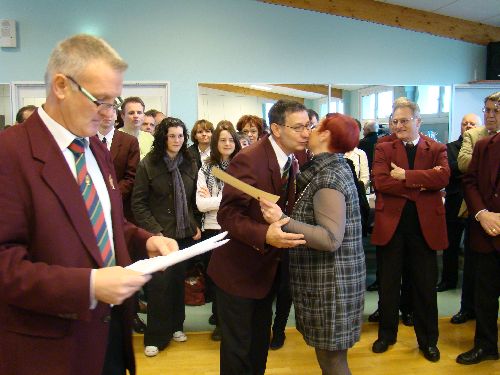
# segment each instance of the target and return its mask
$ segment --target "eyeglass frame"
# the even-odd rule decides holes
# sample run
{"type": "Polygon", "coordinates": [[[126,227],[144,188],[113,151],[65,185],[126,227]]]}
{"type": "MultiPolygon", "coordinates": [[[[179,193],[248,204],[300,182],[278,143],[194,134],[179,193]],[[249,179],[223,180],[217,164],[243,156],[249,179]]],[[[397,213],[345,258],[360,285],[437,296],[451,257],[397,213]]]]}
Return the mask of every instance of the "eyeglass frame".
{"type": "Polygon", "coordinates": [[[416,119],[413,117],[409,117],[411,118],[395,119],[391,118],[390,121],[391,124],[395,126],[396,126],[399,124],[401,124],[403,126],[407,125],[410,122],[416,119]]]}
{"type": "Polygon", "coordinates": [[[482,110],[483,113],[487,114],[494,113],[492,114],[500,113],[500,106],[499,108],[498,104],[495,104],[495,108],[491,108],[483,107],[482,110]]]}
{"type": "Polygon", "coordinates": [[[282,126],[290,128],[295,132],[297,133],[301,133],[305,130],[311,131],[316,128],[317,125],[316,124],[308,123],[307,125],[291,126],[283,124],[279,124],[277,125],[282,126]],[[298,130],[299,129],[301,130],[298,130]]]}
{"type": "Polygon", "coordinates": [[[114,111],[118,111],[123,103],[122,97],[118,97],[114,99],[114,103],[107,103],[97,99],[87,90],[78,83],[72,76],[66,75],[69,80],[76,85],[79,91],[88,99],[97,106],[98,110],[107,110],[113,108],[114,111]]]}

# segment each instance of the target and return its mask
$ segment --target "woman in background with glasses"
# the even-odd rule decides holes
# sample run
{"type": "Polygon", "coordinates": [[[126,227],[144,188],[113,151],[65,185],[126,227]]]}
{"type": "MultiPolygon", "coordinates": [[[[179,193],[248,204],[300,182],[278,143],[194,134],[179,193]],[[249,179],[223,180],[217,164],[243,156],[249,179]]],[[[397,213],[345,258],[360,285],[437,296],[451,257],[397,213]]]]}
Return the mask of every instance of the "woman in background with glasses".
{"type": "Polygon", "coordinates": [[[251,144],[255,142],[262,137],[264,131],[264,127],[262,118],[254,115],[243,115],[238,121],[236,127],[238,132],[241,132],[246,135],[249,139],[251,144]]]}
{"type": "MultiPolygon", "coordinates": [[[[140,163],[137,170],[132,199],[132,209],[138,225],[151,232],[177,239],[180,249],[186,248],[201,238],[200,224],[196,216],[196,183],[198,170],[195,161],[187,151],[188,132],[185,124],[179,119],[168,117],[161,121],[156,130],[152,149],[140,163]]],[[[154,275],[147,285],[148,303],[148,317],[144,340],[145,356],[154,356],[168,345],[171,338],[177,341],[186,341],[187,337],[182,330],[185,317],[184,290],[185,264],[182,262],[154,275]]]]}

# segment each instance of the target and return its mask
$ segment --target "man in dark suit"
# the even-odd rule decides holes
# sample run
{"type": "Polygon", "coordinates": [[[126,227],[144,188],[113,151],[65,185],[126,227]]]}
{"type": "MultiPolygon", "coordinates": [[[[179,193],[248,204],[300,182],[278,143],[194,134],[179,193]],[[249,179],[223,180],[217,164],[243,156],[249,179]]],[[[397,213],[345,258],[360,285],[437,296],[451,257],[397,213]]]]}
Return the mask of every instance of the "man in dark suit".
{"type": "Polygon", "coordinates": [[[447,154],[449,167],[451,172],[449,183],[446,187],[445,207],[448,239],[449,244],[448,248],[443,251],[443,264],[441,280],[437,287],[437,291],[440,292],[456,288],[458,277],[458,259],[460,248],[460,244],[465,224],[463,219],[458,217],[463,198],[461,182],[462,180],[462,174],[458,167],[458,163],[457,159],[461,146],[464,132],[474,127],[481,125],[481,119],[474,112],[466,115],[462,118],[461,125],[461,134],[458,139],[447,144],[447,154]]]}
{"type": "MultiPolygon", "coordinates": [[[[457,363],[468,365],[478,363],[484,360],[495,360],[499,358],[497,345],[498,339],[497,321],[498,317],[498,299],[500,295],[500,157],[500,134],[498,134],[477,141],[467,173],[463,176],[464,194],[468,209],[472,219],[470,223],[470,245],[475,254],[475,303],[476,325],[473,349],[457,356],[457,363]]],[[[500,106],[497,105],[497,109],[500,114],[500,106]]]]}
{"type": "MultiPolygon", "coordinates": [[[[223,191],[223,196],[217,218],[223,230],[227,230],[231,239],[226,245],[217,249],[212,255],[208,270],[209,275],[217,286],[217,295],[219,319],[221,323],[222,339],[220,353],[220,366],[221,374],[237,374],[242,375],[264,374],[266,366],[272,316],[272,302],[281,274],[278,270],[283,248],[289,248],[305,243],[301,234],[284,233],[281,229],[288,219],[281,220],[271,225],[267,224],[262,215],[258,201],[226,184],[223,191]]],[[[272,135],[267,136],[238,153],[232,160],[228,169],[228,173],[255,187],[280,196],[278,203],[286,212],[290,212],[295,199],[295,186],[294,179],[298,166],[291,154],[305,149],[310,133],[310,126],[306,108],[300,103],[279,100],[269,112],[272,135]]]]}
{"type": "Polygon", "coordinates": [[[128,221],[135,222],[133,216],[130,206],[130,198],[134,183],[136,171],[140,158],[140,153],[139,144],[137,138],[124,132],[116,131],[114,127],[117,116],[116,110],[113,110],[108,113],[104,114],[98,130],[97,136],[106,146],[110,150],[117,179],[119,189],[122,195],[123,199],[124,212],[125,216],[128,221]]]}
{"type": "Polygon", "coordinates": [[[377,192],[375,222],[371,242],[378,246],[379,257],[380,299],[379,305],[380,315],[378,338],[374,343],[372,349],[375,354],[385,352],[389,346],[396,342],[398,327],[398,310],[400,293],[401,275],[404,262],[408,261],[413,293],[414,325],[419,347],[427,360],[435,362],[439,360],[440,354],[437,346],[438,334],[436,281],[437,275],[436,250],[441,250],[447,247],[446,228],[443,205],[440,190],[448,184],[449,172],[445,146],[419,134],[421,121],[418,106],[409,100],[399,98],[394,105],[392,119],[398,140],[377,144],[373,166],[373,174],[377,192]]]}
{"type": "Polygon", "coordinates": [[[111,47],[101,39],[86,35],[77,35],[59,43],[50,57],[46,73],[47,102],[24,123],[0,134],[0,275],[0,373],[21,375],[36,374],[67,375],[90,375],[135,373],[131,336],[131,312],[129,299],[150,277],[122,268],[131,262],[127,247],[144,255],[165,254],[176,249],[177,245],[174,240],[152,235],[124,221],[120,192],[115,184],[116,178],[109,151],[94,137],[103,114],[118,106],[117,98],[122,90],[123,73],[127,65],[111,47]]]}
{"type": "Polygon", "coordinates": [[[377,122],[373,120],[368,120],[370,121],[366,121],[363,127],[363,134],[364,136],[359,142],[358,148],[362,150],[366,153],[368,160],[368,165],[371,174],[375,145],[378,139],[378,126],[377,122]]]}

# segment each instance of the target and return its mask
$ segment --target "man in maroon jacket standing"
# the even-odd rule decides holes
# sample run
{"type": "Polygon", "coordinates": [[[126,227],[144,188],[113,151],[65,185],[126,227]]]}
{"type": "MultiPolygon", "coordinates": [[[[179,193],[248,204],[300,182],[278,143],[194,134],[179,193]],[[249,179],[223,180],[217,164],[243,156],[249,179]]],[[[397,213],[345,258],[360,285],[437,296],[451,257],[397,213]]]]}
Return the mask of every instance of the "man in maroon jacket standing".
{"type": "MultiPolygon", "coordinates": [[[[223,191],[223,196],[217,218],[223,230],[227,230],[231,239],[226,245],[216,249],[212,255],[208,270],[209,275],[217,286],[217,298],[222,337],[220,353],[220,374],[225,375],[246,375],[265,374],[272,316],[272,303],[281,272],[277,273],[284,249],[304,244],[303,235],[282,232],[281,227],[290,219],[283,219],[271,225],[267,224],[262,215],[259,201],[226,184],[223,191]]],[[[295,175],[298,169],[298,165],[292,154],[305,149],[310,133],[310,127],[307,109],[300,103],[280,100],[269,110],[269,121],[272,133],[238,153],[232,160],[228,168],[228,173],[255,187],[280,196],[278,203],[285,212],[290,212],[295,200],[295,175]]]]}
{"type": "Polygon", "coordinates": [[[481,139],[476,143],[468,171],[463,177],[464,195],[470,215],[473,219],[470,224],[470,245],[475,254],[476,265],[475,282],[475,301],[474,308],[476,316],[476,327],[473,349],[457,356],[457,363],[468,365],[478,363],[485,360],[495,360],[499,358],[497,345],[498,339],[498,329],[497,325],[498,313],[498,299],[500,295],[500,173],[500,132],[495,135],[481,139]]]}
{"type": "Polygon", "coordinates": [[[421,121],[418,106],[409,100],[399,98],[393,106],[392,120],[397,140],[377,144],[373,166],[373,173],[377,194],[375,210],[375,224],[372,236],[372,243],[378,246],[379,272],[380,283],[379,300],[380,319],[378,337],[371,350],[376,353],[384,352],[397,341],[399,294],[403,264],[408,261],[413,294],[414,326],[420,350],[429,361],[437,362],[441,356],[437,347],[438,334],[436,285],[437,279],[437,269],[436,250],[441,250],[447,247],[445,212],[440,190],[447,185],[450,173],[448,165],[445,146],[419,134],[421,121]]]}
{"type": "Polygon", "coordinates": [[[177,249],[177,243],[171,239],[155,236],[126,222],[123,216],[121,197],[110,154],[102,143],[94,136],[104,113],[117,109],[126,64],[116,52],[102,39],[87,35],[78,35],[60,42],[51,54],[45,76],[47,93],[47,102],[22,124],[0,133],[0,348],[0,375],[50,374],[55,375],[116,375],[135,374],[131,335],[131,307],[129,298],[150,278],[124,268],[131,262],[128,248],[146,255],[166,254],[177,249]]]}

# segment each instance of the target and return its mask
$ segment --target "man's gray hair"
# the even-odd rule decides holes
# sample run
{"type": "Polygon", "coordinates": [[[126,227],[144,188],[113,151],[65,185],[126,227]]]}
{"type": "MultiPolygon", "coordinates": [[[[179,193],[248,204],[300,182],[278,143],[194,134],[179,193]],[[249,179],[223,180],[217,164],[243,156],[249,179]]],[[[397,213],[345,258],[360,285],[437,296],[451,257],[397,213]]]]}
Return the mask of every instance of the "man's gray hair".
{"type": "Polygon", "coordinates": [[[418,104],[417,104],[406,97],[399,97],[395,101],[394,100],[392,113],[394,113],[397,109],[402,108],[409,108],[412,110],[414,118],[420,118],[420,110],[418,104]]]}
{"type": "Polygon", "coordinates": [[[378,123],[374,120],[368,120],[364,123],[364,127],[363,128],[367,130],[367,132],[371,133],[372,132],[378,132],[379,127],[378,123]]]}
{"type": "Polygon", "coordinates": [[[500,91],[489,95],[484,99],[484,100],[485,105],[487,101],[489,101],[500,102],[500,91]]]}
{"type": "Polygon", "coordinates": [[[95,36],[84,34],[78,34],[62,41],[57,45],[50,55],[45,75],[46,92],[49,93],[53,75],[60,73],[71,76],[77,80],[79,75],[85,68],[88,64],[94,61],[104,61],[111,67],[116,70],[122,72],[126,70],[128,65],[112,47],[107,42],[100,38],[95,36]]]}

